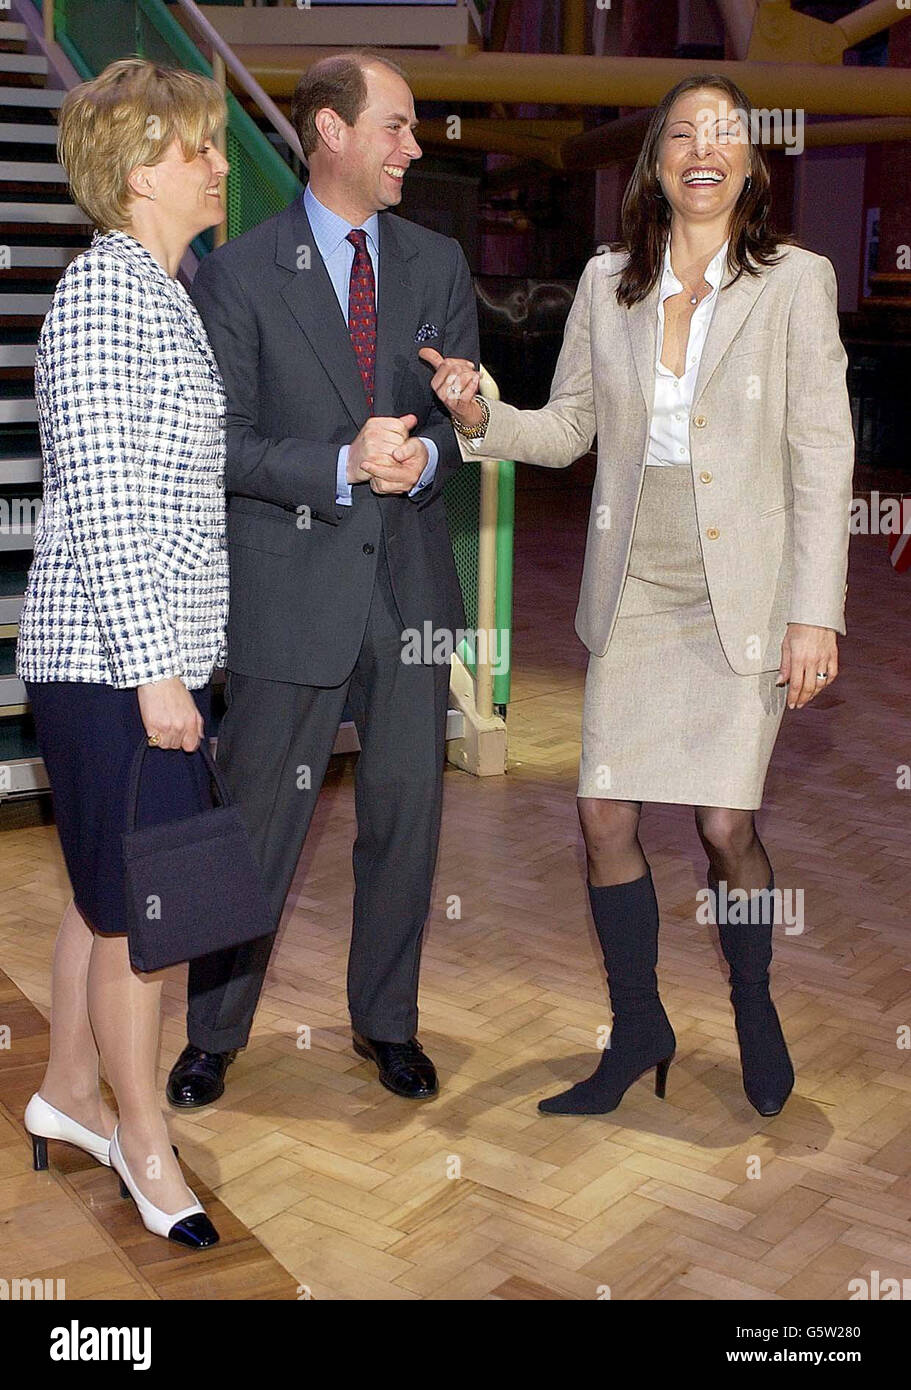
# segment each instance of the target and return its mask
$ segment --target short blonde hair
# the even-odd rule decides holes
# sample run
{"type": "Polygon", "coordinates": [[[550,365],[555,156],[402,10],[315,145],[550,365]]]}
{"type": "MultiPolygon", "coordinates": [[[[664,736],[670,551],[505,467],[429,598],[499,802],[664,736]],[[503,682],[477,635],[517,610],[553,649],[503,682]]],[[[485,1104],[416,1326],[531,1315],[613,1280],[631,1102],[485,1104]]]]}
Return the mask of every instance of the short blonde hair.
{"type": "Polygon", "coordinates": [[[70,90],[62,103],[59,122],[58,156],[67,173],[72,197],[100,230],[123,229],[129,224],[132,195],[127,176],[136,166],[158,164],[176,137],[186,159],[191,159],[226,120],[226,105],[219,87],[209,78],[179,69],[162,67],[136,56],[111,62],[99,76],[70,90]]]}

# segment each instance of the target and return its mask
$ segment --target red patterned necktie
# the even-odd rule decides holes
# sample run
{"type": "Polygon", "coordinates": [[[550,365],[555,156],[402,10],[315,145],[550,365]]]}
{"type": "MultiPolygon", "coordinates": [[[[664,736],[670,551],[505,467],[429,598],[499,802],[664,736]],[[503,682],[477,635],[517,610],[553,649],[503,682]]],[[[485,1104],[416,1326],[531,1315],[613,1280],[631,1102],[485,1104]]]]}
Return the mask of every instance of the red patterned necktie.
{"type": "Polygon", "coordinates": [[[375,281],[372,263],[367,249],[366,232],[362,229],[353,229],[346,238],[356,249],[350,277],[348,317],[349,333],[357,358],[367,398],[369,414],[373,414],[376,349],[376,312],[375,281]]]}

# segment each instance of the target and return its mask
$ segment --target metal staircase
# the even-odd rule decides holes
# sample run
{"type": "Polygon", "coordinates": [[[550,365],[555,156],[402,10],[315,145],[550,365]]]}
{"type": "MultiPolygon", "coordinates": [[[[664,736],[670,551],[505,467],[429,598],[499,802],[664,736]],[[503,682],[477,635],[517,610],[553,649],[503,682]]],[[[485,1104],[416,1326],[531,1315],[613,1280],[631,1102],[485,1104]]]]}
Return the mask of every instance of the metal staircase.
{"type": "Polygon", "coordinates": [[[21,682],[15,677],[15,641],[41,495],[41,461],[32,375],[37,337],[58,280],[69,261],[88,244],[92,232],[82,212],[69,200],[63,168],[56,161],[56,115],[65,91],[47,88],[48,60],[26,51],[27,31],[23,24],[4,20],[0,24],[0,332],[0,797],[33,793],[47,786],[21,682]]]}

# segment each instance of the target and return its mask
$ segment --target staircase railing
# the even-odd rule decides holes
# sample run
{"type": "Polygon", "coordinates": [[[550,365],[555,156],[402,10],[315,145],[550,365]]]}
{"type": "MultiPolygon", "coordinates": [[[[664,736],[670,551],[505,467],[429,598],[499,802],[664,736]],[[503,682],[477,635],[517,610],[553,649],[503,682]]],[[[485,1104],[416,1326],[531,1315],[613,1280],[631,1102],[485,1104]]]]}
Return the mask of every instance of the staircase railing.
{"type": "MultiPolygon", "coordinates": [[[[104,0],[104,22],[100,22],[98,0],[40,0],[48,42],[57,42],[85,80],[98,74],[108,63],[130,53],[211,76],[225,88],[227,70],[257,106],[272,129],[298,157],[301,151],[292,127],[192,0],[176,0],[201,42],[211,48],[214,62],[209,63],[202,51],[161,0],[104,0]]],[[[300,180],[230,90],[226,92],[228,115],[225,152],[232,166],[228,181],[225,235],[231,237],[284,208],[303,190],[300,180]]]]}

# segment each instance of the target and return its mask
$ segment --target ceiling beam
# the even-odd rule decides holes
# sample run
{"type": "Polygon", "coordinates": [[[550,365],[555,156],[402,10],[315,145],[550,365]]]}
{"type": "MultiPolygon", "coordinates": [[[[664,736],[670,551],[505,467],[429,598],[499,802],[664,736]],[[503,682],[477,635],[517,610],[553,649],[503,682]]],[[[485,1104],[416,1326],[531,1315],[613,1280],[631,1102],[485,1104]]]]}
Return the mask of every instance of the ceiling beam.
{"type": "MultiPolygon", "coordinates": [[[[567,105],[651,107],[681,78],[711,69],[729,76],[742,86],[755,108],[802,110],[809,114],[856,116],[911,116],[911,70],[892,68],[785,63],[688,60],[650,58],[474,52],[463,57],[442,52],[396,49],[395,58],[406,70],[416,99],[458,103],[499,101],[567,105]]],[[[303,70],[333,50],[308,48],[267,50],[241,45],[237,54],[271,96],[289,98],[303,70]]]]}

